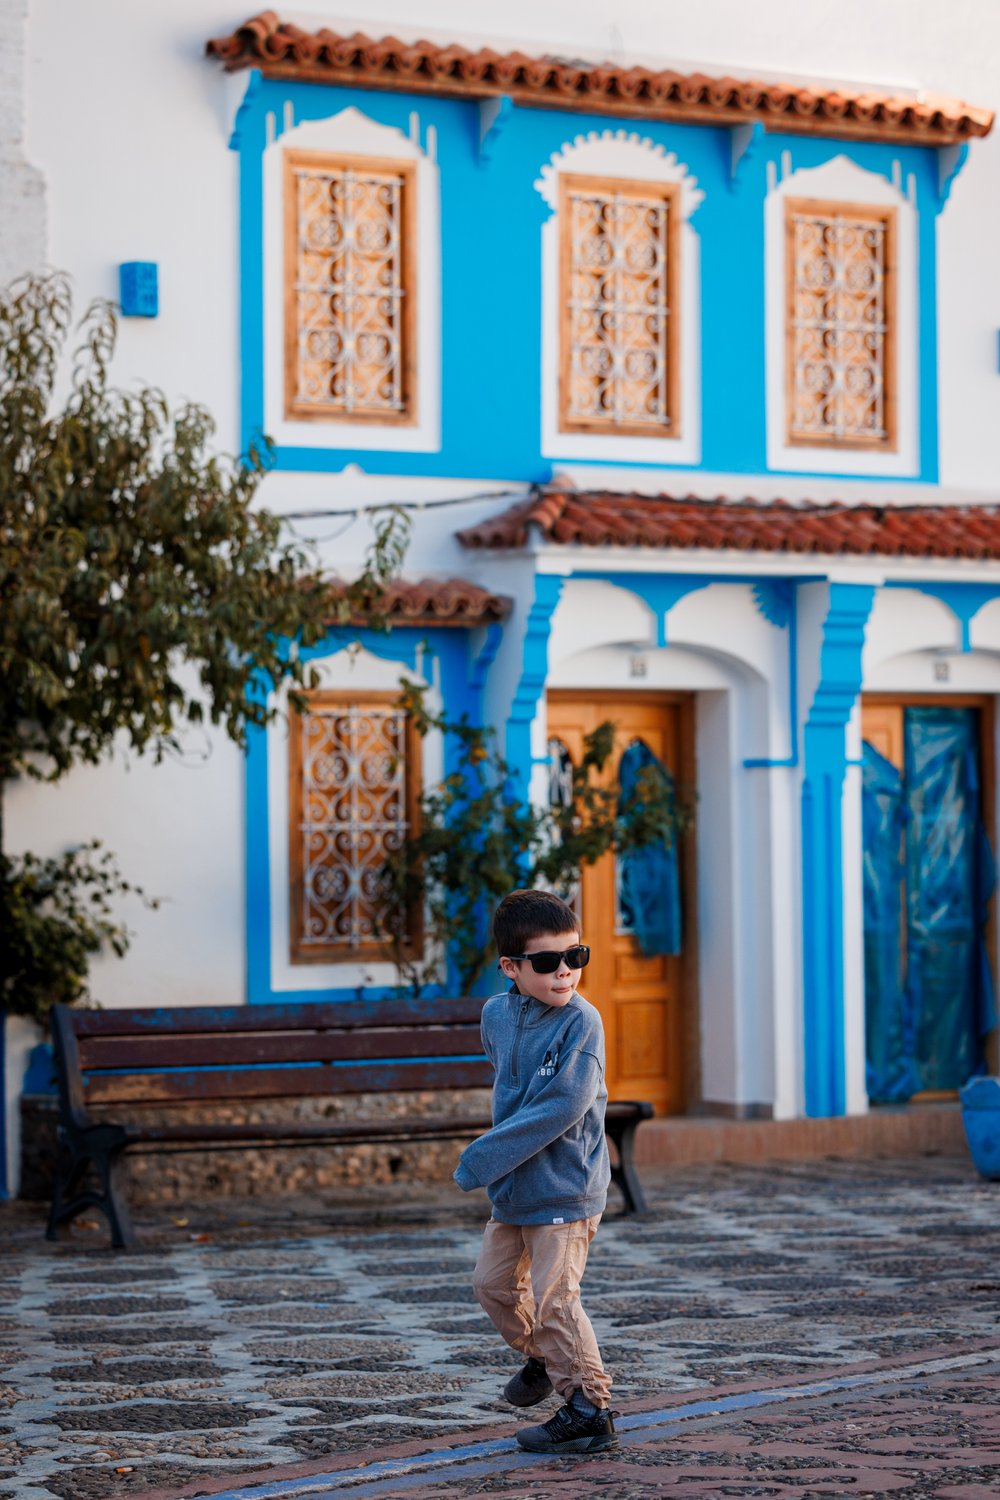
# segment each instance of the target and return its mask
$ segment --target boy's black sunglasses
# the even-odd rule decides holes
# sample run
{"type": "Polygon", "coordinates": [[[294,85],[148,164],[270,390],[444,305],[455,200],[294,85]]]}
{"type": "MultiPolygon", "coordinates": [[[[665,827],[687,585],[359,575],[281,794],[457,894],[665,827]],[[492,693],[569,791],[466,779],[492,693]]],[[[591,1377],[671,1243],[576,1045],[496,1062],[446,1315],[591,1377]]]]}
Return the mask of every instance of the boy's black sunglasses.
{"type": "Polygon", "coordinates": [[[534,972],[541,974],[548,974],[556,972],[564,958],[569,969],[582,969],[588,965],[590,958],[590,946],[579,944],[561,952],[545,950],[529,954],[513,955],[503,955],[515,961],[529,961],[534,972]]]}

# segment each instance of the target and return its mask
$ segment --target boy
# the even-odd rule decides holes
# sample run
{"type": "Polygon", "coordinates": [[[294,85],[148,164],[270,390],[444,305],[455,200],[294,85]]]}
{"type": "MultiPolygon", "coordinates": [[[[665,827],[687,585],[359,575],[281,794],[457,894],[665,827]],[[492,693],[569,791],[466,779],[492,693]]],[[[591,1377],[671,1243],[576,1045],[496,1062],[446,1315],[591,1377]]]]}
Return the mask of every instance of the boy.
{"type": "Polygon", "coordinates": [[[578,1292],[590,1245],[605,1207],[611,1172],[603,1126],[606,1102],[604,1034],[599,1012],[575,991],[591,953],[580,941],[575,915],[565,903],[546,891],[517,890],[500,902],[492,926],[502,971],[513,983],[510,991],[487,1000],[482,1015],[482,1044],[494,1067],[493,1128],[464,1150],[454,1175],[464,1192],[486,1185],[493,1207],[474,1275],[474,1293],[506,1341],[528,1361],[506,1386],[504,1396],[520,1408],[542,1401],[554,1388],[566,1403],[543,1425],[522,1429],[515,1435],[521,1447],[543,1453],[592,1452],[619,1446],[609,1402],[611,1384],[578,1292]]]}

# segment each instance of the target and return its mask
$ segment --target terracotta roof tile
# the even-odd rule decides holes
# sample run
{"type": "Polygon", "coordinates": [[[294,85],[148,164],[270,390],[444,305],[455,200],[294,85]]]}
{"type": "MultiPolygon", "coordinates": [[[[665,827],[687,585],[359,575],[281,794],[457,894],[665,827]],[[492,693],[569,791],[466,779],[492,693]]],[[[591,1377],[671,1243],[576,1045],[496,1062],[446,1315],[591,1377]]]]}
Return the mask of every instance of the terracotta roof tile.
{"type": "MultiPolygon", "coordinates": [[[[380,606],[393,625],[436,625],[470,627],[502,620],[510,613],[511,600],[465,580],[454,578],[443,580],[426,578],[418,582],[396,581],[388,586],[382,599],[372,601],[380,606]]],[[[330,584],[331,598],[343,597],[344,585],[335,581],[330,584]]]]}
{"type": "Polygon", "coordinates": [[[456,533],[467,548],[510,549],[526,545],[533,527],[545,541],[566,545],[601,546],[857,556],[926,557],[1000,561],[1000,505],[886,505],[742,500],[659,497],[601,491],[588,492],[554,488],[544,489],[496,517],[456,533]]]}
{"type": "Polygon", "coordinates": [[[480,98],[506,93],[519,102],[616,115],[727,124],[756,120],[777,131],[946,145],[989,133],[994,113],[939,96],[922,99],[869,90],[810,88],[792,84],[625,67],[480,49],[474,53],[457,44],[444,46],[427,41],[408,44],[390,36],[377,41],[359,32],[347,38],[325,28],[310,34],[268,10],[255,15],[229,35],[207,42],[206,52],[232,70],[256,66],[269,76],[480,98]]]}

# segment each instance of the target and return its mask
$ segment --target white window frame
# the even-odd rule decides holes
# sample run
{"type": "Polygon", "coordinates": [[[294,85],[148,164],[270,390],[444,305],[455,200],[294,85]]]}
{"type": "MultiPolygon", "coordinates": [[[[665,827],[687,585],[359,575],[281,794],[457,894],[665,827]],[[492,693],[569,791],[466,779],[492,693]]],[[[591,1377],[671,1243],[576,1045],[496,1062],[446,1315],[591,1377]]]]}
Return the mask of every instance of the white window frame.
{"type": "Polygon", "coordinates": [[[410,136],[374,121],[352,106],[327,119],[291,125],[266,146],[263,164],[264,242],[264,431],[279,446],[329,451],[334,449],[411,452],[439,452],[441,447],[441,328],[439,171],[435,158],[435,133],[432,126],[426,130],[426,149],[419,144],[419,116],[412,115],[410,136]],[[416,299],[414,366],[418,401],[416,422],[405,424],[391,418],[383,424],[370,417],[354,422],[336,415],[326,422],[314,415],[298,418],[285,415],[285,244],[284,165],[286,151],[317,152],[339,157],[378,158],[413,162],[416,175],[415,275],[416,299]]]}
{"type": "MultiPolygon", "coordinates": [[[[278,712],[267,729],[268,844],[271,957],[270,987],[275,994],[327,989],[355,989],[368,986],[389,987],[399,982],[395,964],[385,959],[346,956],[326,961],[303,963],[291,961],[291,899],[289,875],[290,770],[288,691],[286,686],[272,700],[278,712]]],[[[380,658],[362,648],[344,649],[311,660],[319,675],[318,691],[329,693],[399,693],[401,672],[427,688],[428,709],[433,712],[441,708],[440,688],[425,677],[422,670],[411,672],[402,661],[380,658]]],[[[428,735],[421,746],[421,781],[424,788],[439,782],[443,775],[443,743],[439,732],[428,735]]]]}
{"type": "Polygon", "coordinates": [[[696,465],[701,460],[700,321],[700,270],[699,239],[689,220],[704,196],[685,164],[649,139],[621,129],[581,136],[563,146],[544,166],[535,187],[552,211],[542,228],[542,328],[541,357],[542,419],[541,450],[544,457],[564,461],[596,461],[613,464],[696,465]],[[623,436],[608,432],[588,434],[560,430],[559,383],[561,328],[559,178],[566,175],[677,185],[679,265],[677,311],[680,326],[679,399],[682,426],[679,435],[623,436]]]}

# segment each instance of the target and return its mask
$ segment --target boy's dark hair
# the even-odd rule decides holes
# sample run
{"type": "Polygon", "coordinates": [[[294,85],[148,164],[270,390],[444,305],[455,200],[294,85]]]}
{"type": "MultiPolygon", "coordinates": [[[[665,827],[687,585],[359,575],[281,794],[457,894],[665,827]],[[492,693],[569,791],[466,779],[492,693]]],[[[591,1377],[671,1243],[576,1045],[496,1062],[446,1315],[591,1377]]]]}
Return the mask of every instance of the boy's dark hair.
{"type": "Polygon", "coordinates": [[[498,906],[493,919],[493,934],[499,957],[523,954],[527,942],[543,934],[575,933],[579,930],[578,918],[567,904],[549,891],[520,889],[509,893],[498,906]]]}

